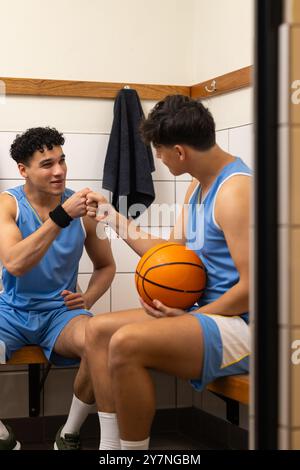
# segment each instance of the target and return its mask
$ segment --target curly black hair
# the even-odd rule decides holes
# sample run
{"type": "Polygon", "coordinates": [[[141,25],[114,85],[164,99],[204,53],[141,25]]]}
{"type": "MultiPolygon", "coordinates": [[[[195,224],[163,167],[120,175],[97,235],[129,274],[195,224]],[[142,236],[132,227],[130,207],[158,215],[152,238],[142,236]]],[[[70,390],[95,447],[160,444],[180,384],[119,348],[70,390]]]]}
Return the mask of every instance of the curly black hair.
{"type": "Polygon", "coordinates": [[[146,144],[152,143],[155,147],[161,145],[170,146],[178,144],[184,145],[188,145],[198,150],[203,151],[207,150],[216,144],[215,125],[213,117],[209,110],[199,101],[183,95],[171,95],[156,104],[149,114],[148,118],[142,121],[140,128],[142,138],[146,144]]]}
{"type": "Polygon", "coordinates": [[[65,140],[62,133],[58,132],[55,128],[45,127],[38,127],[36,128],[31,128],[22,134],[17,136],[11,146],[10,150],[10,154],[13,159],[18,163],[22,163],[28,165],[35,151],[44,152],[44,147],[50,150],[55,146],[61,146],[64,144],[65,140]]]}

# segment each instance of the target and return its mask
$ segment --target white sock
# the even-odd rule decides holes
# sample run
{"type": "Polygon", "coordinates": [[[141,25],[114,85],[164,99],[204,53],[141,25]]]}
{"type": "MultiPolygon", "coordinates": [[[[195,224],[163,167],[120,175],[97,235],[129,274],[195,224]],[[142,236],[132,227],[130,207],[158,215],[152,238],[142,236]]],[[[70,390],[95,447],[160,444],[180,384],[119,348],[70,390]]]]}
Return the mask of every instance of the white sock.
{"type": "Polygon", "coordinates": [[[149,443],[150,439],[149,437],[142,441],[127,441],[121,440],[121,450],[148,450],[149,448],[149,443]]]}
{"type": "Polygon", "coordinates": [[[116,413],[112,413],[98,412],[99,419],[100,425],[100,430],[101,436],[99,450],[114,450],[121,449],[119,430],[116,413]]]}
{"type": "Polygon", "coordinates": [[[5,440],[9,437],[9,433],[7,429],[4,424],[3,424],[1,420],[0,423],[0,438],[1,440],[5,440]]]}
{"type": "Polygon", "coordinates": [[[62,429],[61,434],[62,438],[67,433],[78,433],[83,423],[87,417],[89,413],[94,410],[95,404],[87,404],[78,399],[74,394],[70,410],[67,421],[62,429]]]}

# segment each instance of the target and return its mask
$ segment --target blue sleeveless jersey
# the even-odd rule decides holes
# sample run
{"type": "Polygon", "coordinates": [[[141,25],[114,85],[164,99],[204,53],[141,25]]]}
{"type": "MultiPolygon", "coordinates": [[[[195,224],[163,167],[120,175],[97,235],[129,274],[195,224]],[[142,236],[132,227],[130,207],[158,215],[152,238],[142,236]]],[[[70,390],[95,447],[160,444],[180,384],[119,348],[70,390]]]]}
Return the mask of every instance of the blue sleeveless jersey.
{"type": "Polygon", "coordinates": [[[199,308],[216,300],[239,281],[239,274],[231,257],[223,232],[216,222],[214,215],[214,209],[216,197],[219,190],[222,185],[226,180],[235,175],[247,175],[251,176],[252,172],[249,168],[240,158],[236,158],[235,160],[224,167],[215,179],[201,204],[198,203],[199,199],[200,185],[197,186],[190,199],[189,204],[187,228],[187,246],[196,252],[202,261],[207,271],[207,282],[205,292],[198,302],[199,308]]]}
{"type": "MultiPolygon", "coordinates": [[[[44,255],[40,262],[20,277],[16,277],[11,274],[3,267],[2,277],[3,291],[0,296],[0,299],[13,308],[29,311],[45,311],[59,308],[65,306],[61,293],[64,290],[76,291],[77,278],[79,261],[82,255],[83,248],[85,237],[85,232],[80,218],[73,220],[69,226],[61,230],[44,255]]],[[[15,197],[17,204],[17,218],[16,223],[24,239],[36,231],[42,224],[34,210],[29,203],[24,192],[23,186],[19,186],[5,191],[15,197]]],[[[66,189],[62,198],[62,203],[74,193],[71,189],[66,189]]]]}

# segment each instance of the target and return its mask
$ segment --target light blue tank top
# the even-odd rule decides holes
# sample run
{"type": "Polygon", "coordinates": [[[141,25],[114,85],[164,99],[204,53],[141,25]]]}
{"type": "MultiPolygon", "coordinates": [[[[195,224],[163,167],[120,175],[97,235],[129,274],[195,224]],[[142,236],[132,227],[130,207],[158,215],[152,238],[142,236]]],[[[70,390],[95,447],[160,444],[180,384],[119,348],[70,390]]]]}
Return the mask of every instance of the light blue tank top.
{"type": "MultiPolygon", "coordinates": [[[[207,282],[205,291],[198,303],[199,307],[205,305],[214,301],[236,284],[239,280],[239,274],[231,257],[223,232],[216,222],[214,216],[214,209],[216,197],[220,188],[225,181],[234,175],[252,175],[252,171],[238,156],[234,161],[226,165],[217,176],[214,181],[201,204],[198,203],[199,199],[200,185],[197,186],[189,201],[189,207],[187,227],[187,246],[195,251],[202,261],[207,271],[207,282]]],[[[247,320],[246,314],[244,319],[247,320]]]]}
{"type": "MultiPolygon", "coordinates": [[[[59,308],[65,305],[61,293],[64,290],[76,291],[77,278],[78,272],[78,265],[82,254],[85,237],[85,233],[80,218],[73,220],[69,226],[61,230],[59,234],[52,243],[39,263],[26,273],[20,277],[16,277],[11,274],[3,267],[2,275],[3,291],[0,296],[0,299],[13,308],[29,311],[46,311],[59,308]]],[[[36,231],[42,224],[26,197],[23,186],[19,186],[6,191],[15,197],[18,206],[16,223],[24,239],[36,231]]],[[[71,189],[66,189],[62,197],[62,203],[74,193],[71,189]]]]}

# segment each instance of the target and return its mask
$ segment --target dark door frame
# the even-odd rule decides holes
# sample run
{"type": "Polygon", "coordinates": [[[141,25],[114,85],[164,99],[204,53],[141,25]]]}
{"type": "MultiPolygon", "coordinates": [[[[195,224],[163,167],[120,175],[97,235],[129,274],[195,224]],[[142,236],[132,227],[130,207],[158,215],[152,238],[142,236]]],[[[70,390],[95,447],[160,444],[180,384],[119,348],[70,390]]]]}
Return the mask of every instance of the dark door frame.
{"type": "Polygon", "coordinates": [[[282,22],[283,0],[256,0],[255,10],[256,29],[255,36],[255,181],[254,202],[255,206],[254,251],[254,284],[255,288],[254,311],[254,345],[254,410],[255,416],[254,423],[254,449],[277,449],[278,417],[278,297],[278,186],[278,98],[279,26],[282,22]]]}

